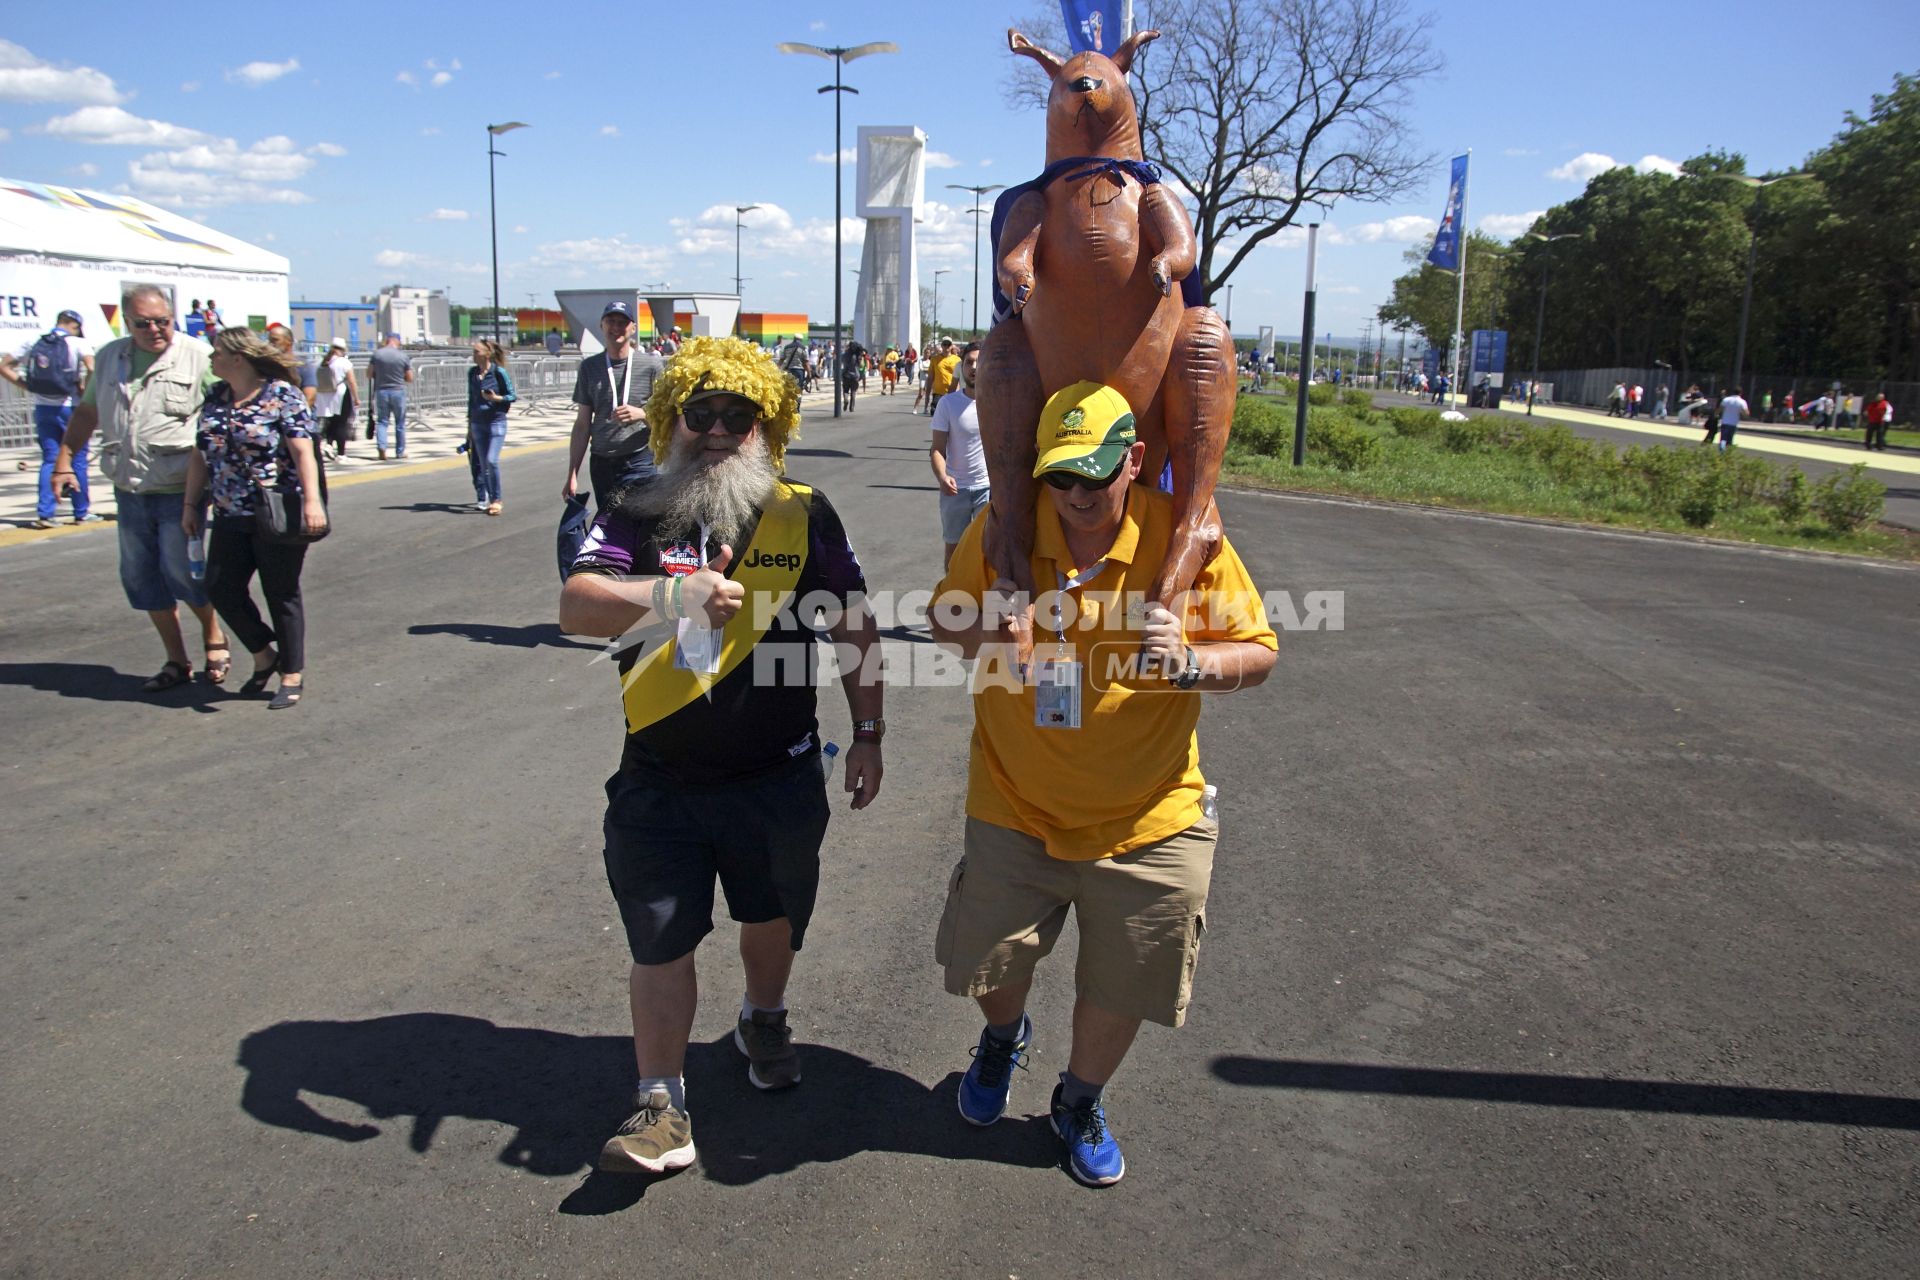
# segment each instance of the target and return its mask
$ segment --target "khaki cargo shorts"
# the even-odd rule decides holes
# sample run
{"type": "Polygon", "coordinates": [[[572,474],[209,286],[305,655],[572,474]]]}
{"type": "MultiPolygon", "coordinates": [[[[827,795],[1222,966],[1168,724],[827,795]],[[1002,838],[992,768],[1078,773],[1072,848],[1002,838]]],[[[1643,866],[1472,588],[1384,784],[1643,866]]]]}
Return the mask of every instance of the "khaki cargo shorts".
{"type": "Polygon", "coordinates": [[[975,996],[1031,978],[1039,960],[1051,953],[1072,906],[1081,938],[1075,973],[1077,993],[1108,1012],[1177,1028],[1184,1020],[1205,922],[1205,907],[1218,828],[1209,818],[1154,844],[1109,859],[1069,861],[1048,857],[1042,839],[968,817],[962,859],[953,870],[936,942],[936,959],[945,969],[945,988],[954,995],[975,996]]]}

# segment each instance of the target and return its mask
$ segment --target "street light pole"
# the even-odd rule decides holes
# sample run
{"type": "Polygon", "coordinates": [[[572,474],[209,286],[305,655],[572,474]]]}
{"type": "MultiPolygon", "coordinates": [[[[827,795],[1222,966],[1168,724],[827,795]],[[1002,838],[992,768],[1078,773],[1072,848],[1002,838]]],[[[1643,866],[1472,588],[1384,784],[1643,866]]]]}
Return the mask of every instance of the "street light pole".
{"type": "MultiPolygon", "coordinates": [[[[1532,417],[1540,373],[1541,344],[1544,320],[1544,313],[1551,259],[1550,251],[1543,258],[1542,281],[1537,308],[1535,341],[1533,347],[1532,371],[1529,382],[1529,391],[1527,403],[1527,415],[1532,417]]],[[[1528,237],[1549,244],[1561,240],[1579,238],[1573,233],[1550,235],[1530,232],[1528,237]]]]}
{"type": "Polygon", "coordinates": [[[491,244],[492,272],[491,318],[493,339],[497,342],[499,334],[499,280],[497,234],[497,213],[494,157],[506,154],[497,150],[493,142],[497,137],[512,130],[529,127],[525,122],[512,121],[488,126],[490,236],[491,244]]]}
{"type": "Polygon", "coordinates": [[[973,270],[973,310],[971,328],[974,333],[979,333],[978,317],[979,281],[979,243],[981,204],[986,193],[1003,189],[1006,184],[986,184],[974,185],[949,183],[948,189],[970,192],[975,196],[975,205],[972,211],[974,219],[973,270]]]}
{"type": "Polygon", "coordinates": [[[736,299],[736,309],[735,334],[741,333],[741,322],[743,278],[741,274],[741,238],[744,225],[743,216],[745,212],[756,210],[760,207],[756,203],[743,206],[734,206],[736,213],[736,269],[735,273],[736,299]]]}
{"type": "Polygon", "coordinates": [[[938,333],[940,327],[939,320],[939,285],[941,276],[950,272],[951,268],[942,268],[934,270],[934,315],[933,319],[935,332],[938,333]]]}
{"type": "MultiPolygon", "coordinates": [[[[859,91],[842,83],[842,70],[844,63],[870,54],[898,52],[898,46],[891,42],[879,41],[852,47],[837,46],[824,48],[799,42],[782,42],[775,47],[783,53],[812,55],[832,60],[835,66],[835,80],[832,85],[820,87],[817,93],[834,93],[835,107],[834,162],[835,181],[834,348],[837,358],[843,347],[841,332],[843,308],[842,281],[842,250],[841,95],[859,91]]],[[[833,418],[841,417],[841,398],[835,394],[833,418]]]]}

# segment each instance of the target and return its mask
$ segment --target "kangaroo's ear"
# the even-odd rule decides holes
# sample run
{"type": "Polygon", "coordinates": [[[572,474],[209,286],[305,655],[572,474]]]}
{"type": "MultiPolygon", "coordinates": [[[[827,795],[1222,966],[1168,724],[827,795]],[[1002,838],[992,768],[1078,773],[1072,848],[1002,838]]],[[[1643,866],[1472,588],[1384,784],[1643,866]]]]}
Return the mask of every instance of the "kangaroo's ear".
{"type": "Polygon", "coordinates": [[[1052,77],[1058,74],[1064,61],[1060,56],[1034,44],[1015,29],[1009,29],[1008,34],[1009,47],[1012,52],[1032,58],[1052,77]]]}
{"type": "Polygon", "coordinates": [[[1117,68],[1124,74],[1129,73],[1133,62],[1139,51],[1162,34],[1156,29],[1148,29],[1134,33],[1116,50],[1111,59],[1117,68]]]}

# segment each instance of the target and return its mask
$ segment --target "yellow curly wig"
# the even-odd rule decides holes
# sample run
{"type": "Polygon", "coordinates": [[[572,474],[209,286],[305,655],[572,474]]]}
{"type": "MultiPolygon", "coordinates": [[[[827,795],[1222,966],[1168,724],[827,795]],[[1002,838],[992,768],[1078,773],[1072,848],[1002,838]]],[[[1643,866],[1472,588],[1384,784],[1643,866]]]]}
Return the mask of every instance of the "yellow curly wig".
{"type": "Polygon", "coordinates": [[[771,356],[751,342],[729,337],[708,337],[688,339],[656,380],[646,406],[647,420],[656,428],[650,432],[650,443],[656,461],[664,461],[671,447],[674,425],[687,398],[696,391],[725,390],[754,402],[760,409],[761,429],[774,469],[783,472],[786,446],[798,436],[800,420],[800,390],[794,379],[780,370],[771,356]]]}

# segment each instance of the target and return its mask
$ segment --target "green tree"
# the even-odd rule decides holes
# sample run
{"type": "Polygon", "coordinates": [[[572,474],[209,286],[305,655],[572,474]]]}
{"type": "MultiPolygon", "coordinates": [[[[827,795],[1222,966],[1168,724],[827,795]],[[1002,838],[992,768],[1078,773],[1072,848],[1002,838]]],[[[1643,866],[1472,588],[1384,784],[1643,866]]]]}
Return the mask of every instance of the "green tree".
{"type": "MultiPolygon", "coordinates": [[[[1455,273],[1427,262],[1427,246],[1413,246],[1403,256],[1412,269],[1394,280],[1391,299],[1377,309],[1377,318],[1387,328],[1406,327],[1422,336],[1429,346],[1447,348],[1455,328],[1457,286],[1455,273]]],[[[1478,231],[1469,231],[1466,241],[1466,289],[1463,330],[1494,327],[1513,328],[1518,317],[1507,282],[1514,269],[1512,254],[1499,239],[1478,231]]]]}

